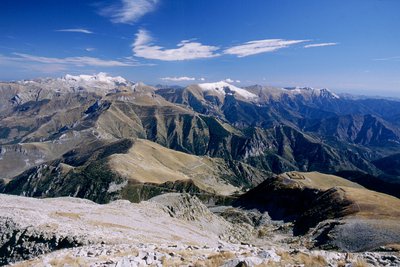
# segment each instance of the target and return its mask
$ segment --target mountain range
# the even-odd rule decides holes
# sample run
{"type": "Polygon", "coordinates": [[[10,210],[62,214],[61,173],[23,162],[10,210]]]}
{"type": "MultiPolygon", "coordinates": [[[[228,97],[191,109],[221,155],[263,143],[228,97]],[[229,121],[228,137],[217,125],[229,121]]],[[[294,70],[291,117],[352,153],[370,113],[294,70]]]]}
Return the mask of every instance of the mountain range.
{"type": "MultiPolygon", "coordinates": [[[[317,171],[328,173],[348,171],[370,175],[390,188],[399,184],[398,173],[394,166],[385,166],[386,158],[393,158],[400,148],[400,101],[384,99],[357,99],[339,96],[327,89],[262,87],[258,85],[242,88],[223,82],[198,84],[185,87],[171,86],[153,87],[140,83],[133,83],[121,77],[111,77],[102,72],[96,75],[67,76],[60,78],[0,83],[0,143],[1,155],[0,166],[3,192],[16,192],[34,196],[59,195],[50,189],[56,176],[69,177],[86,169],[103,161],[102,169],[121,180],[139,183],[160,183],[190,180],[200,188],[205,189],[204,179],[197,177],[195,173],[185,176],[180,163],[176,158],[183,157],[194,160],[189,160],[197,168],[207,166],[216,171],[213,181],[207,184],[217,183],[224,187],[236,187],[229,192],[244,190],[260,183],[273,173],[277,174],[288,171],[317,171]],[[138,158],[152,147],[157,154],[146,162],[160,161],[172,174],[178,169],[183,175],[166,175],[161,179],[145,178],[151,176],[150,168],[143,170],[143,176],[130,175],[131,169],[140,166],[138,158]],[[28,185],[29,176],[47,168],[55,168],[57,175],[48,172],[42,174],[35,187],[28,185]],[[134,155],[131,161],[119,154],[134,155]],[[21,192],[15,188],[27,188],[21,192]]],[[[80,195],[75,188],[62,188],[60,195],[80,195]]],[[[81,193],[90,198],[91,194],[81,193]]],[[[385,185],[381,191],[387,192],[385,185]]]]}

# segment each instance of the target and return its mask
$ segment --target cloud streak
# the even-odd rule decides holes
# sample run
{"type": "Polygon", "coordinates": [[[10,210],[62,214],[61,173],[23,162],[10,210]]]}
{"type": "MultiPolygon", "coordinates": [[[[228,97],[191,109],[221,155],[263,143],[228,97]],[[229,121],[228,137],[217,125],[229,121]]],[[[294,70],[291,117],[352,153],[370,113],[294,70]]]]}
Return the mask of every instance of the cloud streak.
{"type": "Polygon", "coordinates": [[[304,46],[304,48],[311,48],[318,47],[333,46],[338,45],[338,43],[332,42],[328,43],[323,43],[309,44],[304,46]]]}
{"type": "Polygon", "coordinates": [[[238,80],[234,80],[232,79],[228,78],[224,80],[225,82],[230,83],[239,83],[242,81],[238,80]]]}
{"type": "Polygon", "coordinates": [[[307,40],[295,40],[273,39],[266,39],[260,40],[250,41],[240,45],[234,46],[224,50],[224,54],[235,55],[239,57],[244,57],[262,53],[274,52],[280,49],[286,48],[290,46],[309,41],[307,40]]]}
{"type": "Polygon", "coordinates": [[[148,13],[154,11],[159,1],[157,0],[121,0],[119,4],[117,4],[103,8],[100,12],[100,15],[105,16],[110,18],[113,23],[119,23],[132,24],[138,21],[142,17],[148,13]]]}
{"type": "Polygon", "coordinates": [[[193,77],[181,76],[183,77],[167,77],[161,78],[161,80],[168,81],[172,81],[176,82],[183,81],[193,81],[197,79],[193,77]]]}
{"type": "Polygon", "coordinates": [[[215,53],[220,47],[206,45],[190,40],[183,40],[177,44],[177,48],[167,49],[163,47],[152,44],[152,39],[149,33],[145,30],[140,30],[136,35],[135,41],[133,42],[132,47],[133,54],[137,57],[140,57],[148,59],[153,59],[165,61],[177,61],[198,59],[205,58],[210,58],[215,57],[220,55],[215,53]]]}
{"type": "Polygon", "coordinates": [[[55,64],[70,65],[74,65],[79,67],[86,66],[109,67],[118,67],[137,66],[138,62],[130,61],[106,60],[98,58],[92,57],[70,57],[62,58],[48,57],[38,56],[20,53],[13,53],[16,57],[7,57],[8,60],[17,61],[26,61],[39,63],[46,64],[55,64]]]}
{"type": "Polygon", "coordinates": [[[400,56],[395,56],[393,57],[381,58],[373,59],[376,61],[400,61],[400,56]]]}
{"type": "Polygon", "coordinates": [[[80,33],[89,34],[93,34],[93,32],[89,30],[82,28],[71,28],[69,29],[60,29],[55,31],[60,32],[69,32],[80,33]]]}

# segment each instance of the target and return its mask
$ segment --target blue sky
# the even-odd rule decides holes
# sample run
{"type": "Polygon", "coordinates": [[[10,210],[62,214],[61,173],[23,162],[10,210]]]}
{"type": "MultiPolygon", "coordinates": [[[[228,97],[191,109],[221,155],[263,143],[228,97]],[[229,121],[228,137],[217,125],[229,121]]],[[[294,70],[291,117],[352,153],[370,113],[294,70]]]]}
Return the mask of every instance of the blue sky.
{"type": "Polygon", "coordinates": [[[103,72],[154,85],[159,83],[182,84],[228,80],[238,86],[254,84],[285,86],[302,86],[325,87],[350,93],[400,96],[400,1],[394,0],[200,0],[117,0],[113,1],[89,0],[37,0],[33,1],[19,0],[0,0],[0,80],[28,79],[38,77],[57,77],[67,74],[89,74],[103,72]]]}

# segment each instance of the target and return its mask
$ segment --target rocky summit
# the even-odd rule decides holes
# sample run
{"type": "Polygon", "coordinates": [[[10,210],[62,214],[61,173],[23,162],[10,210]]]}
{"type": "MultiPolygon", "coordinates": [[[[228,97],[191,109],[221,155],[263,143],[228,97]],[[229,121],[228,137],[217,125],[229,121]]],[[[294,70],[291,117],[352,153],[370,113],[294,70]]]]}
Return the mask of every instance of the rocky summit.
{"type": "Polygon", "coordinates": [[[294,87],[281,88],[256,85],[241,88],[226,81],[201,83],[187,86],[152,86],[101,73],[94,75],[67,75],[63,77],[0,83],[0,265],[27,266],[325,266],[400,266],[400,172],[398,167],[400,146],[400,101],[395,99],[359,98],[336,94],[326,88],[294,87]]]}

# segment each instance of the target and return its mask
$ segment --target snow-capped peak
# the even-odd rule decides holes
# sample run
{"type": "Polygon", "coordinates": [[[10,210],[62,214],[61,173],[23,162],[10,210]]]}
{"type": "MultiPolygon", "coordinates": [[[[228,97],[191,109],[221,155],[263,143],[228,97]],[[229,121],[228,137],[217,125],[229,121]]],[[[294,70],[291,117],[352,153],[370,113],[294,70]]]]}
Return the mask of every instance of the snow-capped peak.
{"type": "Polygon", "coordinates": [[[254,94],[244,89],[235,86],[228,83],[224,81],[218,81],[220,82],[208,83],[202,83],[197,85],[203,90],[206,91],[213,91],[225,96],[227,94],[232,94],[232,92],[246,99],[253,99],[258,97],[254,94]],[[226,88],[228,89],[230,90],[226,90],[226,88]]]}
{"type": "Polygon", "coordinates": [[[31,84],[34,85],[39,85],[41,88],[60,93],[61,92],[75,92],[77,91],[94,92],[98,94],[107,94],[116,90],[121,86],[133,88],[134,84],[120,76],[114,77],[108,75],[102,72],[92,75],[76,75],[76,76],[67,74],[63,77],[59,78],[49,78],[39,79],[27,81],[20,82],[27,85],[31,84]]]}
{"type": "Polygon", "coordinates": [[[337,99],[340,98],[339,96],[328,89],[327,88],[317,89],[310,87],[284,87],[286,88],[282,88],[285,90],[295,94],[310,94],[319,97],[329,98],[333,98],[337,99]]]}
{"type": "Polygon", "coordinates": [[[329,97],[338,99],[340,98],[339,96],[328,89],[326,88],[321,88],[323,89],[319,89],[320,95],[321,96],[329,96],[329,97]]]}

